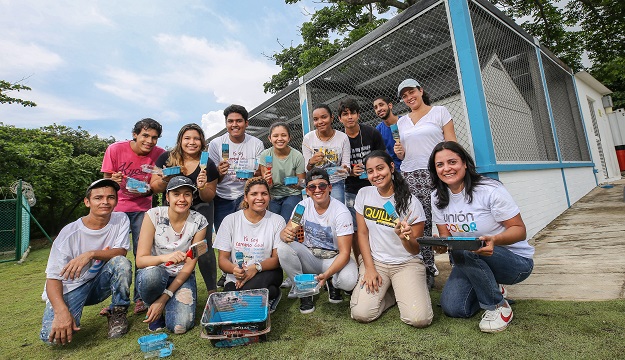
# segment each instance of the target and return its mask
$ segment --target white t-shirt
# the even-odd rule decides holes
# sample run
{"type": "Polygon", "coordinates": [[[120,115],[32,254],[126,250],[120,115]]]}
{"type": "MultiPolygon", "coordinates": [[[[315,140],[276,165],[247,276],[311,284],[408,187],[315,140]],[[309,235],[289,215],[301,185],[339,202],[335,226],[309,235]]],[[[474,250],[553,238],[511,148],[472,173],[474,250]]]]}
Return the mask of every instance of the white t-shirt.
{"type": "MultiPolygon", "coordinates": [[[[395,222],[389,215],[384,208],[384,204],[389,200],[395,206],[396,204],[394,195],[387,197],[381,196],[375,186],[370,186],[360,189],[356,197],[354,207],[356,211],[364,217],[369,233],[369,242],[372,256],[374,260],[387,264],[402,264],[407,262],[416,257],[421,257],[421,254],[414,255],[407,252],[398,236],[394,233],[395,222]]],[[[411,195],[410,203],[408,207],[410,219],[416,218],[411,224],[415,224],[426,220],[425,214],[422,205],[414,195],[411,195]]],[[[402,219],[408,214],[398,214],[402,219]]]]}
{"type": "Polygon", "coordinates": [[[405,156],[401,166],[401,171],[406,172],[410,172],[419,169],[427,169],[429,158],[435,146],[444,140],[443,131],[443,127],[452,120],[451,115],[445,107],[441,106],[433,106],[428,113],[421,118],[415,125],[407,114],[399,118],[397,124],[400,136],[400,140],[405,150],[405,156]]]}
{"type": "MultiPolygon", "coordinates": [[[[465,190],[455,195],[448,190],[450,199],[448,206],[441,210],[435,205],[437,201],[437,190],[431,194],[432,208],[432,221],[436,224],[444,224],[453,236],[472,237],[478,237],[484,235],[495,235],[503,232],[505,228],[502,222],[510,219],[521,212],[512,197],[501,183],[485,178],[483,182],[475,187],[473,193],[473,201],[469,204],[465,198],[465,190]]],[[[517,255],[527,258],[533,258],[534,249],[526,239],[510,245],[503,245],[517,255]]]]}
{"type": "Polygon", "coordinates": [[[217,184],[216,195],[224,199],[230,200],[234,200],[243,195],[245,181],[237,179],[236,174],[236,170],[242,169],[255,170],[257,167],[256,161],[264,148],[263,142],[257,138],[248,134],[245,135],[244,141],[238,144],[232,142],[229,137],[228,133],[212,140],[209,144],[209,157],[217,165],[223,160],[222,155],[222,144],[225,143],[229,145],[229,157],[228,161],[230,165],[227,174],[223,177],[222,181],[217,184]]]}
{"type": "MultiPolygon", "coordinates": [[[[325,154],[325,158],[319,163],[314,166],[325,169],[331,167],[339,167],[343,165],[350,166],[350,158],[351,152],[349,139],[347,135],[341,131],[335,130],[335,135],[327,141],[321,141],[317,136],[315,131],[311,131],[304,136],[302,143],[302,153],[307,166],[314,153],[319,151],[325,154]]],[[[335,183],[345,179],[347,174],[342,175],[337,172],[329,176],[330,183],[335,183]]]]}
{"type": "MultiPolygon", "coordinates": [[[[61,280],[63,284],[63,294],[66,294],[84,284],[95,277],[105,263],[99,260],[91,260],[82,270],[79,278],[72,280],[65,280],[60,276],[60,272],[67,263],[85,252],[104,249],[108,247],[112,249],[118,248],[129,249],[129,218],[124,212],[112,212],[109,223],[100,230],[93,230],[86,227],[81,218],[65,226],[54,241],[50,253],[46,269],[46,279],[52,279],[61,280]]],[[[45,288],[42,297],[44,301],[48,299],[45,288]]]]}
{"type": "MultiPolygon", "coordinates": [[[[196,233],[207,227],[208,223],[206,218],[192,209],[180,233],[177,233],[170,224],[169,220],[168,207],[162,206],[153,208],[147,211],[146,214],[150,219],[155,227],[155,234],[151,254],[153,256],[158,256],[171,253],[177,251],[187,252],[192,243],[194,237],[196,233]]],[[[183,267],[185,262],[182,262],[177,264],[166,266],[163,264],[158,265],[164,267],[170,276],[176,276],[183,267]]]]}
{"type": "Polygon", "coordinates": [[[327,210],[321,215],[315,210],[313,199],[309,197],[298,203],[306,207],[301,220],[304,231],[304,239],[303,244],[309,248],[317,248],[338,251],[338,237],[353,234],[353,221],[352,216],[347,207],[339,201],[330,197],[330,204],[327,210]]]}
{"type": "MultiPolygon", "coordinates": [[[[213,248],[231,253],[231,261],[236,264],[236,252],[241,251],[244,257],[244,265],[250,267],[256,262],[260,262],[271,257],[272,251],[277,245],[280,240],[280,233],[285,226],[285,221],[280,215],[267,211],[264,217],[258,222],[254,224],[245,217],[243,210],[240,210],[225,217],[218,231],[213,248]]],[[[226,282],[235,282],[236,280],[233,274],[227,274],[226,278],[226,282]]]]}

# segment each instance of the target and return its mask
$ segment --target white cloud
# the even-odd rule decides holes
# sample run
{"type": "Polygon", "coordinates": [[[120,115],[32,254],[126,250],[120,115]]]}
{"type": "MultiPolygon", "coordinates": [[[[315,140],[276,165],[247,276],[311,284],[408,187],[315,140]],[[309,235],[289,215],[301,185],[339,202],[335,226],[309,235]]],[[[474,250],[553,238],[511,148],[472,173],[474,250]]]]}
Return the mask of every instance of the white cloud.
{"type": "Polygon", "coordinates": [[[202,115],[201,125],[204,131],[207,138],[209,138],[225,128],[225,122],[223,112],[223,110],[219,110],[215,111],[210,111],[207,113],[202,115]]]}
{"type": "Polygon", "coordinates": [[[163,105],[162,100],[168,94],[163,86],[159,84],[157,78],[150,76],[137,74],[127,70],[122,69],[110,68],[105,71],[107,82],[96,82],[95,85],[97,88],[131,102],[139,104],[148,107],[159,108],[163,105]]]}
{"type": "MultiPolygon", "coordinates": [[[[0,73],[0,77],[8,79],[9,78],[28,76],[34,73],[39,73],[54,70],[63,64],[63,60],[59,55],[33,43],[19,43],[4,39],[0,39],[0,73]]],[[[16,81],[21,79],[12,79],[8,81],[16,81]]]]}

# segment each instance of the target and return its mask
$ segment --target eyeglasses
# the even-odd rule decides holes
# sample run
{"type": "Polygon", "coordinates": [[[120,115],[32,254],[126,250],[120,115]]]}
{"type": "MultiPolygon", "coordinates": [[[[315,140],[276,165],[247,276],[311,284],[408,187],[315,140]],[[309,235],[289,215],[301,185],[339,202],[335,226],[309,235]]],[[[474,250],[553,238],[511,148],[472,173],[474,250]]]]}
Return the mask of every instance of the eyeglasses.
{"type": "Polygon", "coordinates": [[[308,185],[307,188],[310,191],[314,191],[318,188],[322,191],[326,190],[329,185],[330,184],[325,183],[321,183],[317,185],[312,184],[308,185]]]}

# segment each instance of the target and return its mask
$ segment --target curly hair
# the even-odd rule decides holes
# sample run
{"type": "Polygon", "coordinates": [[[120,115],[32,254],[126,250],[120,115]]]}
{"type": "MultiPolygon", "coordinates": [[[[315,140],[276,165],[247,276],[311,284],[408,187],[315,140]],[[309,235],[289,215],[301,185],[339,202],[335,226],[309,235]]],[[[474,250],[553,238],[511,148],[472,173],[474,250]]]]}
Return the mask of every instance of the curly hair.
{"type": "MultiPolygon", "coordinates": [[[[190,130],[194,130],[198,132],[200,136],[201,149],[204,151],[207,145],[204,132],[200,126],[194,123],[190,123],[183,126],[180,130],[178,134],[176,144],[172,150],[170,151],[168,159],[166,163],[167,167],[176,166],[184,166],[183,152],[181,143],[185,133],[190,130]]],[[[198,159],[200,155],[198,152],[198,159]]]]}
{"type": "Polygon", "coordinates": [[[246,209],[250,206],[249,205],[245,199],[245,196],[247,196],[252,186],[257,185],[264,185],[269,193],[269,186],[267,182],[263,177],[257,176],[258,177],[254,177],[247,180],[244,187],[244,198],[241,202],[240,205],[240,209],[246,209]]]}
{"type": "MultiPolygon", "coordinates": [[[[394,169],[392,173],[392,181],[394,192],[394,197],[396,205],[396,212],[399,214],[407,214],[409,205],[411,200],[411,193],[408,184],[403,177],[398,169],[394,169]]],[[[375,150],[366,156],[363,163],[366,165],[367,161],[373,158],[379,158],[383,160],[391,170],[394,166],[393,160],[386,151],[379,150],[375,150]]]]}

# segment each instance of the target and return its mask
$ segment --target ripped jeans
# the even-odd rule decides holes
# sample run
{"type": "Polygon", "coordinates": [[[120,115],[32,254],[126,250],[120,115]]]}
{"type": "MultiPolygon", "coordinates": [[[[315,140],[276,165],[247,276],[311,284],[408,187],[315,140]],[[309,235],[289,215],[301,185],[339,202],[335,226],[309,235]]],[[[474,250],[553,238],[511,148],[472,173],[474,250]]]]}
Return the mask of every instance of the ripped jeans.
{"type": "MultiPolygon", "coordinates": [[[[195,277],[195,273],[192,273],[182,286],[175,292],[173,298],[169,299],[165,306],[165,323],[167,328],[172,332],[180,334],[186,332],[194,326],[197,297],[197,290],[195,277]]],[[[137,284],[141,297],[146,304],[151,304],[159,298],[167,287],[176,278],[169,275],[165,269],[161,266],[139,269],[137,276],[137,284]]]]}

